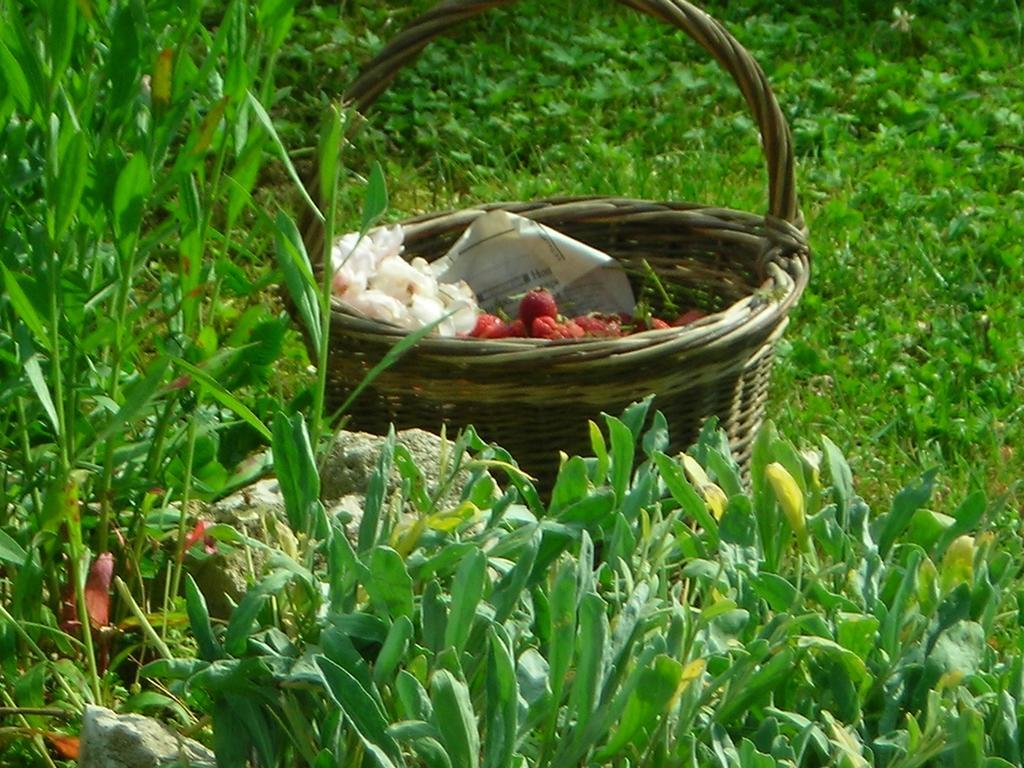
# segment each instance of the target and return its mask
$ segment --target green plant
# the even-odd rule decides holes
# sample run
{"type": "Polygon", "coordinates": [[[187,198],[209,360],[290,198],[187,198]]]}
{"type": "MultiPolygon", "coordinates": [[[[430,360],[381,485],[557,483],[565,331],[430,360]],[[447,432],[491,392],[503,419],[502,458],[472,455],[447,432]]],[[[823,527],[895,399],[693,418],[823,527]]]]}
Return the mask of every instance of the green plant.
{"type": "Polygon", "coordinates": [[[315,543],[301,564],[277,554],[273,570],[245,597],[225,629],[209,623],[200,593],[190,584],[189,610],[202,658],[154,662],[145,673],[181,681],[173,688],[213,717],[213,739],[221,764],[547,766],[604,765],[1012,765],[1021,761],[1017,714],[1024,669],[1013,640],[1021,538],[1016,532],[997,549],[989,535],[969,536],[1002,513],[977,493],[947,516],[927,507],[935,477],[931,473],[896,496],[890,509],[874,516],[853,489],[849,468],[836,446],[824,439],[821,457],[803,455],[770,428],[757,440],[747,493],[722,436],[709,427],[684,463],[663,453],[669,425],[644,401],[592,432],[594,456],[566,458],[547,506],[501,450],[481,443],[470,430],[451,446],[449,470],[471,472],[460,503],[440,509],[400,445],[387,441],[357,536],[323,515],[318,503],[311,453],[289,458],[281,468],[289,511],[314,508],[315,543]],[[401,479],[404,503],[385,507],[381,493],[393,465],[401,479]],[[714,512],[712,485],[729,500],[718,518],[714,512]],[[507,492],[484,470],[508,476],[507,492]]]}
{"type": "MultiPolygon", "coordinates": [[[[148,640],[115,632],[127,608],[117,600],[107,626],[96,626],[97,608],[87,606],[87,575],[101,553],[114,552],[117,569],[146,610],[161,607],[160,636],[170,635],[193,499],[213,498],[252,477],[240,461],[271,437],[262,420],[282,402],[284,393],[274,392],[270,374],[283,349],[288,320],[280,311],[248,303],[274,277],[238,268],[260,223],[252,214],[250,196],[273,133],[259,105],[273,96],[273,52],[290,29],[293,3],[223,3],[214,29],[202,4],[42,3],[25,6],[0,2],[0,170],[0,265],[5,289],[0,304],[0,455],[3,467],[0,527],[5,531],[0,555],[6,620],[0,623],[4,686],[27,674],[5,706],[43,700],[78,710],[83,703],[128,699],[126,706],[174,706],[170,699],[127,697],[148,640]],[[264,393],[252,409],[241,400],[254,388],[264,393]],[[116,675],[106,674],[109,661],[124,665],[116,675]]],[[[23,724],[43,728],[44,720],[35,715],[23,724]]]]}

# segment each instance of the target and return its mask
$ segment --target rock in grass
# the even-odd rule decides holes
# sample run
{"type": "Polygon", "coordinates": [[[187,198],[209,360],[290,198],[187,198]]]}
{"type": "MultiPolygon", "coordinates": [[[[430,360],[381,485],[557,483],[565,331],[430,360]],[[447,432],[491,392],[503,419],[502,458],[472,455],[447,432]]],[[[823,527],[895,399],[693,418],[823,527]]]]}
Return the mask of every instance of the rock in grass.
{"type": "Polygon", "coordinates": [[[200,743],[180,735],[158,721],[138,714],[119,715],[104,707],[88,706],[85,711],[80,739],[79,768],[151,768],[172,763],[195,766],[212,766],[216,763],[214,754],[200,743]]]}
{"type": "MultiPolygon", "coordinates": [[[[368,433],[341,430],[336,435],[320,466],[321,496],[329,507],[340,507],[351,512],[354,506],[359,509],[375,470],[386,438],[368,433]]],[[[420,429],[409,429],[396,432],[396,441],[405,447],[422,473],[428,492],[433,493],[443,481],[440,460],[442,449],[442,440],[439,436],[420,429]]],[[[458,474],[449,489],[445,501],[454,503],[459,497],[468,478],[468,472],[463,471],[458,474]]],[[[399,487],[398,473],[393,466],[388,486],[389,497],[399,487]]]]}

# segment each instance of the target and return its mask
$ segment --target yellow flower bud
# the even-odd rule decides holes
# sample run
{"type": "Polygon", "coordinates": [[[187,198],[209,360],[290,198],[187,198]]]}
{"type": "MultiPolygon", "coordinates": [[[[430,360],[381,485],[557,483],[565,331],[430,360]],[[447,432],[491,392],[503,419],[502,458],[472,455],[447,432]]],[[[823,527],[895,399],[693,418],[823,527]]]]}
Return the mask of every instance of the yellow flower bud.
{"type": "Polygon", "coordinates": [[[781,509],[787,522],[802,543],[806,539],[807,535],[804,502],[803,494],[795,480],[782,464],[775,462],[766,466],[766,475],[781,509]]]}
{"type": "Polygon", "coordinates": [[[943,591],[949,591],[961,583],[973,581],[973,563],[975,551],[975,541],[973,536],[961,535],[950,544],[943,558],[941,569],[943,591]]]}
{"type": "Polygon", "coordinates": [[[717,485],[709,482],[699,488],[706,505],[711,512],[715,520],[720,520],[726,508],[728,499],[724,491],[717,485]]]}
{"type": "Polygon", "coordinates": [[[683,453],[680,457],[685,473],[692,484],[699,489],[706,485],[710,484],[710,480],[705,471],[695,459],[687,454],[683,453]]]}

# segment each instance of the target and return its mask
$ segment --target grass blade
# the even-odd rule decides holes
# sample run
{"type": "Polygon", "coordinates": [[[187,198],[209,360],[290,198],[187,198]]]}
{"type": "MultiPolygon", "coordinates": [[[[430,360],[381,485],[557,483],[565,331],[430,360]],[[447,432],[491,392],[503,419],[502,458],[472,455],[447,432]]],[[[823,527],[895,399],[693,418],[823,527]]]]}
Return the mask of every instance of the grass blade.
{"type": "Polygon", "coordinates": [[[387,209],[388,205],[388,195],[382,167],[378,161],[374,161],[370,172],[362,216],[361,232],[365,233],[377,222],[387,209]]]}
{"type": "Polygon", "coordinates": [[[179,358],[173,358],[173,362],[202,384],[213,398],[237,415],[258,432],[269,442],[273,439],[272,433],[252,411],[237,398],[225,389],[207,372],[179,358]]]}
{"type": "Polygon", "coordinates": [[[192,632],[195,638],[200,657],[207,661],[214,661],[222,657],[222,650],[214,635],[205,599],[191,575],[186,573],[185,591],[186,595],[186,606],[192,632]]]}
{"type": "Polygon", "coordinates": [[[61,432],[60,421],[52,398],[43,375],[38,355],[32,354],[24,363],[24,369],[32,387],[35,392],[52,424],[55,434],[59,436],[61,432]]]}
{"type": "Polygon", "coordinates": [[[42,320],[20,285],[15,275],[9,271],[5,265],[0,264],[0,269],[3,273],[4,285],[9,299],[16,313],[27,326],[32,333],[37,344],[49,351],[49,341],[46,329],[42,320]]]}
{"type": "Polygon", "coordinates": [[[250,90],[247,94],[248,101],[254,113],[261,124],[270,136],[278,150],[287,172],[302,197],[319,219],[323,221],[323,215],[314,201],[313,201],[294,166],[282,141],[274,126],[269,114],[254,94],[250,90]]]}
{"type": "Polygon", "coordinates": [[[321,326],[319,291],[307,252],[294,221],[283,212],[279,212],[275,221],[275,238],[277,259],[284,276],[286,286],[300,316],[315,350],[319,351],[323,342],[321,326]]]}

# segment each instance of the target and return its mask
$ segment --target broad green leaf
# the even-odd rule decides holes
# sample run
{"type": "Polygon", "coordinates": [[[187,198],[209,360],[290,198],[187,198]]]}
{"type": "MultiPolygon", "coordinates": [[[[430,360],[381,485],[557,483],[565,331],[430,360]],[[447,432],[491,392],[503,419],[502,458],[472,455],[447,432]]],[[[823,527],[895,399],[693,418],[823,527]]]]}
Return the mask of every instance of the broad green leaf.
{"type": "Polygon", "coordinates": [[[592,450],[596,459],[595,465],[591,479],[596,484],[606,483],[610,460],[607,447],[603,434],[597,424],[589,420],[588,425],[592,450]]]}
{"type": "Polygon", "coordinates": [[[944,531],[935,545],[933,553],[935,557],[941,557],[953,541],[976,527],[987,510],[987,499],[984,491],[976,490],[968,495],[954,513],[954,523],[944,531]]]}
{"type": "Polygon", "coordinates": [[[393,674],[405,657],[414,634],[414,627],[409,616],[401,615],[393,622],[386,639],[373,665],[373,680],[378,687],[382,687],[391,683],[393,674]]]}
{"type": "Polygon", "coordinates": [[[388,205],[388,195],[382,167],[378,161],[374,161],[370,171],[362,216],[361,232],[365,233],[377,222],[387,209],[388,205]]]}
{"type": "Polygon", "coordinates": [[[373,691],[374,684],[371,670],[366,660],[356,648],[352,637],[341,627],[336,623],[323,631],[320,636],[320,645],[325,657],[343,669],[369,692],[373,691]]]}
{"type": "Polygon", "coordinates": [[[187,680],[210,666],[210,662],[198,659],[158,659],[143,666],[139,672],[142,677],[154,678],[164,680],[187,680]]]}
{"type": "Polygon", "coordinates": [[[191,575],[186,573],[185,589],[186,601],[186,607],[190,622],[192,633],[196,640],[197,649],[201,658],[207,661],[214,661],[222,657],[221,648],[214,635],[205,599],[191,575]]]}
{"type": "Polygon", "coordinates": [[[855,681],[859,683],[868,677],[868,672],[864,659],[853,651],[828,638],[816,636],[805,636],[797,638],[796,647],[802,650],[809,650],[825,654],[841,664],[855,681]]]}
{"type": "Polygon", "coordinates": [[[443,745],[435,739],[431,738],[422,738],[413,742],[411,746],[416,755],[422,760],[425,768],[453,768],[452,763],[443,745]]]}
{"type": "Polygon", "coordinates": [[[483,595],[486,572],[487,558],[481,550],[475,549],[464,558],[455,574],[452,585],[452,596],[445,635],[445,645],[461,653],[469,637],[478,605],[483,595]]]}
{"type": "Polygon", "coordinates": [[[0,40],[0,82],[4,87],[0,92],[10,94],[18,108],[25,113],[31,113],[32,100],[27,79],[20,65],[6,45],[0,40]]]}
{"type": "Polygon", "coordinates": [[[552,715],[556,717],[574,652],[574,642],[576,635],[576,567],[570,558],[564,557],[559,564],[550,597],[549,660],[553,706],[552,715]]]}
{"type": "Polygon", "coordinates": [[[275,472],[278,478],[289,524],[294,532],[311,533],[313,508],[319,503],[320,489],[320,480],[313,449],[304,417],[299,412],[290,418],[282,411],[278,411],[274,417],[271,439],[275,472]]]}
{"type": "Polygon", "coordinates": [[[370,573],[357,557],[344,529],[339,523],[334,522],[329,548],[328,571],[330,605],[333,613],[342,613],[354,609],[355,591],[361,572],[370,573]]]}
{"type": "Polygon", "coordinates": [[[146,201],[150,193],[152,184],[149,164],[144,153],[136,152],[125,165],[118,176],[115,187],[112,205],[112,222],[121,255],[125,255],[132,252],[145,209],[146,201]]]}
{"type": "Polygon", "coordinates": [[[0,269],[3,273],[4,283],[7,295],[16,313],[27,326],[32,333],[36,343],[46,350],[50,349],[49,340],[46,329],[40,316],[36,311],[28,297],[21,287],[15,275],[9,271],[5,265],[0,264],[0,269]]]}
{"type": "Polygon", "coordinates": [[[879,619],[873,615],[847,612],[839,612],[836,616],[836,639],[839,644],[855,654],[862,659],[867,659],[874,649],[878,639],[879,619]]]}
{"type": "Polygon", "coordinates": [[[407,743],[417,739],[430,738],[436,739],[440,736],[437,730],[431,723],[421,720],[406,720],[389,725],[386,732],[396,740],[401,743],[407,743]]]}
{"type": "Polygon", "coordinates": [[[250,735],[247,729],[238,727],[238,716],[229,698],[221,696],[215,699],[212,709],[213,739],[213,746],[218,768],[248,768],[252,744],[250,735]]]}
{"type": "Polygon", "coordinates": [[[431,699],[434,710],[433,715],[433,723],[441,735],[441,739],[454,766],[461,768],[480,768],[480,740],[476,720],[467,686],[446,670],[438,670],[431,678],[431,699]]]}
{"type": "Polygon", "coordinates": [[[395,684],[400,711],[405,719],[413,719],[427,721],[432,719],[433,708],[428,694],[416,677],[406,670],[402,670],[398,675],[395,684]]]}
{"type": "Polygon", "coordinates": [[[715,721],[725,726],[732,722],[734,718],[744,715],[755,705],[763,706],[772,703],[772,696],[780,687],[784,687],[784,681],[792,675],[795,662],[795,653],[791,647],[783,647],[770,660],[751,675],[734,691],[730,689],[731,696],[723,699],[714,714],[715,721]]]}
{"type": "Polygon", "coordinates": [[[77,3],[71,2],[56,2],[51,4],[47,17],[49,30],[48,43],[48,51],[51,61],[51,67],[50,76],[53,83],[59,82],[62,78],[72,55],[77,21],[77,3]]]}
{"type": "Polygon", "coordinates": [[[908,527],[915,512],[927,503],[932,495],[936,470],[932,469],[926,472],[914,483],[904,488],[896,495],[889,513],[880,519],[880,529],[876,535],[880,557],[885,559],[897,538],[908,527]]]}
{"type": "Polygon", "coordinates": [[[649,410],[654,398],[654,395],[649,395],[642,400],[638,401],[631,404],[624,409],[622,414],[619,418],[622,424],[628,428],[632,437],[632,443],[635,444],[640,438],[649,410]]]}
{"type": "Polygon", "coordinates": [[[665,716],[681,681],[684,666],[678,661],[663,655],[656,657],[652,666],[642,670],[638,684],[629,699],[618,727],[608,744],[597,753],[596,759],[602,762],[614,757],[627,745],[636,740],[647,741],[665,716]]]}
{"type": "Polygon", "coordinates": [[[234,726],[230,729],[233,735],[237,736],[240,730],[248,736],[246,740],[253,744],[262,765],[273,765],[280,762],[274,742],[270,725],[263,712],[254,699],[242,696],[230,696],[224,697],[234,715],[234,726]]]}
{"type": "Polygon", "coordinates": [[[605,419],[608,427],[610,439],[611,471],[611,484],[618,499],[624,499],[628,486],[630,477],[632,473],[635,454],[635,437],[628,427],[618,419],[605,414],[605,419]]]}
{"type": "Polygon", "coordinates": [[[413,584],[402,557],[392,548],[384,546],[377,546],[372,550],[370,567],[371,577],[365,587],[372,601],[394,618],[411,616],[413,612],[413,584]]]}
{"type": "Polygon", "coordinates": [[[663,453],[656,451],[651,455],[665,484],[673,498],[678,502],[686,515],[696,521],[704,530],[708,537],[708,545],[712,550],[718,547],[718,523],[711,514],[704,502],[687,479],[680,464],[663,453]]]}
{"type": "Polygon", "coordinates": [[[374,697],[349,673],[326,657],[318,654],[315,658],[316,664],[322,674],[330,696],[341,709],[365,745],[375,745],[388,760],[387,766],[403,764],[399,746],[387,732],[388,723],[385,714],[374,697]]]}
{"type": "Polygon", "coordinates": [[[569,708],[570,718],[575,721],[574,738],[579,738],[597,709],[599,690],[604,674],[604,658],[608,632],[607,606],[604,600],[594,592],[583,596],[579,609],[579,621],[575,653],[576,663],[576,673],[570,693],[569,708]]]}
{"type": "Polygon", "coordinates": [[[445,605],[441,585],[435,580],[431,580],[425,588],[421,602],[421,619],[423,640],[427,648],[436,653],[440,653],[446,646],[448,611],[445,605]]]}
{"type": "Polygon", "coordinates": [[[845,525],[847,512],[853,497],[853,486],[852,473],[848,464],[838,447],[826,437],[822,437],[825,459],[830,474],[834,497],[838,510],[837,517],[841,525],[845,525]]]}
{"type": "Polygon", "coordinates": [[[494,606],[495,612],[494,621],[499,624],[504,622],[512,613],[523,597],[536,559],[542,537],[541,527],[534,523],[531,527],[532,533],[527,543],[517,555],[515,564],[497,583],[490,598],[490,603],[494,606]]]}
{"type": "Polygon", "coordinates": [[[575,456],[568,459],[560,469],[551,493],[551,501],[549,507],[549,515],[555,516],[563,509],[585,498],[587,494],[589,484],[586,464],[581,457],[575,456]]]}
{"type": "Polygon", "coordinates": [[[244,653],[254,623],[268,598],[280,592],[296,576],[292,571],[280,570],[271,574],[249,589],[231,615],[224,638],[224,648],[231,656],[238,656],[244,653]]]}
{"type": "Polygon", "coordinates": [[[799,597],[798,590],[787,580],[776,574],[768,572],[760,572],[755,578],[751,579],[751,587],[757,595],[766,601],[771,609],[776,612],[789,612],[793,609],[799,597]]]}
{"type": "Polygon", "coordinates": [[[518,712],[519,696],[515,666],[510,648],[493,625],[489,632],[490,646],[487,668],[486,740],[484,746],[483,768],[511,768],[516,745],[518,729],[518,712]]]}
{"type": "MultiPolygon", "coordinates": [[[[61,162],[61,177],[56,181],[58,185],[55,209],[55,240],[62,238],[73,217],[77,213],[88,174],[88,150],[85,134],[76,130],[69,142],[61,162]]],[[[74,2],[65,4],[74,7],[74,2]]]]}
{"type": "Polygon", "coordinates": [[[204,370],[180,358],[174,358],[173,361],[176,366],[184,370],[203,385],[209,394],[222,405],[233,412],[258,432],[269,442],[273,437],[271,432],[251,410],[235,396],[229,392],[220,383],[204,370]]]}

